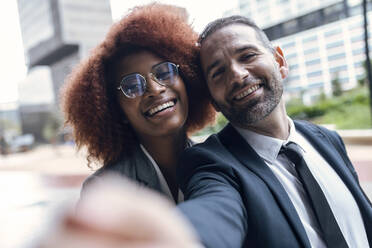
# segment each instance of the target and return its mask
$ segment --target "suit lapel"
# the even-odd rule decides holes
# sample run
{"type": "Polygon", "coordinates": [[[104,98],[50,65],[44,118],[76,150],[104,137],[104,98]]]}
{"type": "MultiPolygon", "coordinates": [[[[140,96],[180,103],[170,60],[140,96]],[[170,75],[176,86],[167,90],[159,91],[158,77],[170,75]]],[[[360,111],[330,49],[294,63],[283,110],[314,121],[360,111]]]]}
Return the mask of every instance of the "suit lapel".
{"type": "Polygon", "coordinates": [[[304,247],[311,247],[304,228],[296,211],[284,188],[283,187],[271,170],[253,149],[230,124],[219,133],[219,137],[221,141],[225,146],[241,163],[264,181],[274,196],[289,222],[292,227],[294,232],[304,247]]]}
{"type": "Polygon", "coordinates": [[[329,164],[336,172],[342,180],[353,195],[356,200],[363,198],[361,191],[357,182],[341,156],[334,146],[324,134],[317,128],[310,124],[301,123],[296,121],[295,123],[296,129],[298,129],[306,138],[321,155],[329,164]]]}
{"type": "Polygon", "coordinates": [[[314,147],[332,167],[336,172],[350,191],[358,205],[361,212],[367,233],[368,239],[370,244],[372,244],[372,235],[370,234],[372,230],[372,226],[371,222],[372,218],[372,211],[370,205],[357,182],[348,168],[343,159],[334,146],[324,134],[316,127],[314,125],[296,121],[295,123],[296,129],[298,129],[314,147]]]}
{"type": "Polygon", "coordinates": [[[329,142],[328,138],[317,128],[310,124],[307,124],[296,121],[295,124],[297,130],[300,131],[313,146],[331,166],[341,178],[350,190],[350,187],[355,187],[355,181],[352,174],[348,169],[347,165],[344,164],[343,159],[336,149],[335,149],[333,144],[329,142]]]}
{"type": "Polygon", "coordinates": [[[166,195],[166,193],[162,191],[159,178],[154,167],[151,162],[147,157],[140,147],[139,145],[134,152],[134,156],[132,158],[131,162],[131,166],[133,166],[135,170],[135,179],[142,184],[159,192],[165,195],[166,195]]]}

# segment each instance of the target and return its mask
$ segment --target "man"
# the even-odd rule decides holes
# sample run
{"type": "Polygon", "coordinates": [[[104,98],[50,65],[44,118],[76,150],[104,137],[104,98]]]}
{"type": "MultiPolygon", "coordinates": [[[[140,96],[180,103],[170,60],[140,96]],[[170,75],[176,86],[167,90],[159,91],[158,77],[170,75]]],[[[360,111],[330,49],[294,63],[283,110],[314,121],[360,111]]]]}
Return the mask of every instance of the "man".
{"type": "Polygon", "coordinates": [[[288,76],[288,67],[281,49],[271,45],[266,36],[251,20],[240,16],[219,19],[209,24],[200,36],[201,54],[201,65],[215,108],[223,113],[230,122],[221,132],[208,138],[206,142],[186,150],[180,161],[179,176],[181,187],[187,200],[180,207],[196,229],[203,243],[208,247],[372,247],[372,209],[371,204],[360,187],[356,174],[350,161],[347,156],[343,142],[336,133],[306,122],[294,122],[287,116],[283,99],[283,80],[288,76]]]}

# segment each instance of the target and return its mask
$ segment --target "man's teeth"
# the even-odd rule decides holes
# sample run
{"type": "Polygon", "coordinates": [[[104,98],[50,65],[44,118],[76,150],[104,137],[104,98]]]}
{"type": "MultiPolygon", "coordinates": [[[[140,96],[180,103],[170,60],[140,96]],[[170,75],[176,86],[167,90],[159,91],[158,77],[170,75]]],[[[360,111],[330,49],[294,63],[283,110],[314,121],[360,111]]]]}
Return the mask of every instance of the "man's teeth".
{"type": "Polygon", "coordinates": [[[260,85],[256,85],[251,87],[250,88],[243,92],[239,94],[239,95],[234,98],[237,100],[239,100],[255,91],[259,89],[260,87],[260,85]]]}
{"type": "Polygon", "coordinates": [[[149,110],[148,112],[151,116],[152,115],[163,110],[164,109],[171,107],[175,105],[173,101],[169,101],[169,102],[164,103],[149,110]]]}

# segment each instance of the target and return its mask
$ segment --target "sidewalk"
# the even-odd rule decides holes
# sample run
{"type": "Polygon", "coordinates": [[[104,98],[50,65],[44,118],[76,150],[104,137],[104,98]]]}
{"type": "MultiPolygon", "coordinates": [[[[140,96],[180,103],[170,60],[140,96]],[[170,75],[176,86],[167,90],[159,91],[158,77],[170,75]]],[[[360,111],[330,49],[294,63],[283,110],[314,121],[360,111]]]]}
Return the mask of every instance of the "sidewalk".
{"type": "Polygon", "coordinates": [[[370,200],[372,200],[372,145],[348,145],[346,146],[349,157],[353,164],[358,175],[360,183],[370,200]]]}
{"type": "MultiPolygon", "coordinates": [[[[77,181],[73,182],[74,186],[78,187],[85,177],[94,172],[94,170],[87,167],[87,163],[84,151],[77,152],[73,146],[60,146],[54,147],[50,145],[44,145],[25,153],[21,153],[4,156],[0,156],[0,172],[3,171],[22,171],[35,172],[44,175],[44,178],[51,177],[50,183],[52,183],[59,178],[68,178],[67,175],[73,175],[77,176],[77,181]]],[[[372,200],[372,145],[356,145],[352,144],[346,146],[350,158],[359,176],[359,179],[366,192],[372,200]]]]}
{"type": "Polygon", "coordinates": [[[0,171],[31,171],[49,174],[89,174],[93,171],[87,167],[86,155],[84,151],[77,152],[74,146],[66,145],[53,146],[51,145],[43,145],[35,148],[35,149],[22,153],[11,154],[4,156],[0,156],[0,171]]]}
{"type": "Polygon", "coordinates": [[[0,232],[0,248],[12,248],[27,247],[33,240],[37,239],[37,234],[43,233],[43,228],[48,227],[47,223],[51,222],[55,219],[56,208],[66,200],[75,201],[78,199],[82,181],[93,171],[87,167],[84,152],[77,153],[73,147],[69,146],[63,146],[53,147],[48,145],[38,147],[33,150],[23,153],[14,154],[5,156],[0,156],[0,193],[5,204],[0,204],[0,221],[1,225],[0,232]]]}

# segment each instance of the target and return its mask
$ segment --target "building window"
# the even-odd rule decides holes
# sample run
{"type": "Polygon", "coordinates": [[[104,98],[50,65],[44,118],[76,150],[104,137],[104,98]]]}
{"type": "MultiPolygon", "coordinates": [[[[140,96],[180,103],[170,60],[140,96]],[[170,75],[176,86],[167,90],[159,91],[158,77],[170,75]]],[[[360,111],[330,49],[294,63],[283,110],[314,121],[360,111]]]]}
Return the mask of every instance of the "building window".
{"type": "Polygon", "coordinates": [[[349,13],[351,16],[360,15],[361,12],[362,14],[362,5],[356,5],[358,6],[349,7],[349,13]]]}
{"type": "Polygon", "coordinates": [[[306,66],[317,65],[315,64],[320,64],[320,59],[312,59],[314,60],[310,60],[305,62],[306,66]]]}
{"type": "Polygon", "coordinates": [[[323,11],[324,11],[325,19],[326,17],[326,22],[329,22],[338,20],[342,17],[340,16],[343,11],[343,3],[338,3],[336,4],[335,4],[325,8],[323,11]]]}
{"type": "Polygon", "coordinates": [[[295,81],[300,79],[300,76],[298,75],[291,75],[288,77],[288,81],[295,81]]]}
{"type": "Polygon", "coordinates": [[[295,53],[291,53],[293,54],[290,54],[284,57],[288,60],[296,57],[297,57],[297,54],[295,53]]]}
{"type": "Polygon", "coordinates": [[[344,42],[341,40],[339,41],[338,41],[331,43],[327,44],[326,47],[327,49],[331,49],[337,47],[343,46],[344,42]]]}
{"type": "Polygon", "coordinates": [[[295,42],[293,41],[291,41],[291,42],[283,44],[281,47],[284,49],[288,48],[293,47],[295,46],[295,42]]]}
{"type": "Polygon", "coordinates": [[[302,87],[298,86],[287,86],[286,88],[285,86],[285,91],[288,92],[297,92],[302,90],[302,87]]]}
{"type": "Polygon", "coordinates": [[[321,76],[322,75],[322,71],[317,71],[309,73],[308,72],[307,77],[312,77],[321,76]]]}
{"type": "Polygon", "coordinates": [[[364,65],[364,61],[362,61],[354,63],[354,67],[357,68],[363,67],[364,65]]]}
{"type": "Polygon", "coordinates": [[[294,65],[290,65],[290,70],[294,70],[298,68],[300,66],[297,64],[292,64],[294,65]]]}
{"type": "MultiPolygon", "coordinates": [[[[284,23],[283,23],[282,27],[285,34],[289,34],[294,33],[297,31],[298,23],[296,19],[293,20],[289,21],[288,21],[284,23]]],[[[267,11],[266,9],[265,11],[267,11]]]]}
{"type": "Polygon", "coordinates": [[[342,32],[342,29],[340,28],[332,30],[331,30],[324,33],[324,35],[325,37],[329,37],[340,33],[342,32]]]}
{"type": "Polygon", "coordinates": [[[317,40],[317,36],[315,35],[313,36],[311,36],[303,39],[303,43],[308,43],[309,42],[316,41],[317,40]]]}
{"type": "Polygon", "coordinates": [[[308,85],[308,88],[319,88],[324,86],[324,82],[315,82],[317,83],[312,83],[308,85]]]}
{"type": "Polygon", "coordinates": [[[304,51],[304,55],[306,55],[318,52],[319,50],[316,46],[315,48],[311,48],[304,51]]]}
{"type": "Polygon", "coordinates": [[[362,35],[355,36],[351,38],[351,41],[352,43],[363,40],[364,38],[364,34],[360,34],[362,35]]]}
{"type": "Polygon", "coordinates": [[[357,55],[364,53],[365,49],[364,48],[360,48],[360,49],[353,50],[352,53],[354,56],[357,55]]]}
{"type": "Polygon", "coordinates": [[[359,21],[359,22],[354,23],[349,26],[349,28],[350,30],[362,28],[363,26],[363,21],[359,21]]]}
{"type": "Polygon", "coordinates": [[[329,71],[331,72],[329,73],[333,73],[347,70],[347,65],[340,65],[342,66],[337,66],[332,68],[331,67],[329,71]]]}
{"type": "Polygon", "coordinates": [[[328,57],[328,61],[331,61],[339,59],[344,58],[346,57],[345,53],[340,53],[338,54],[333,55],[329,56],[328,57]]]}

